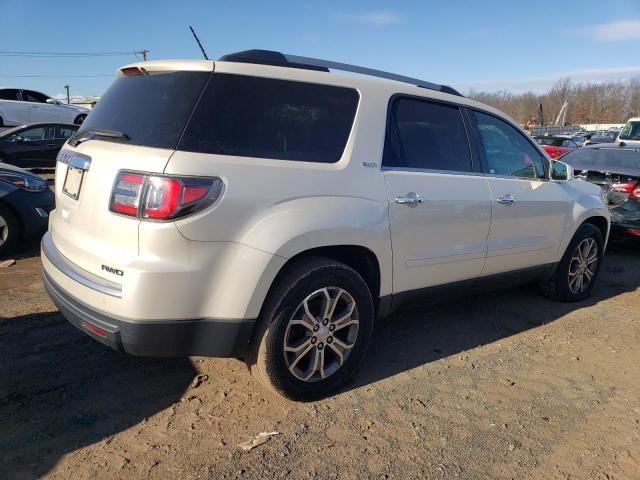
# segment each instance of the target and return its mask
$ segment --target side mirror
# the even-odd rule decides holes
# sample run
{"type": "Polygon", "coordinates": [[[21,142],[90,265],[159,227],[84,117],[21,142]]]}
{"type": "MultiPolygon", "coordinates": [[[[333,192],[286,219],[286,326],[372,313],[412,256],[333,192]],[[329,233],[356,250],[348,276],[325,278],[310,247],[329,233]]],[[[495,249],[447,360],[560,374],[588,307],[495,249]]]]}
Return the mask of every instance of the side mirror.
{"type": "Polygon", "coordinates": [[[19,142],[23,142],[25,139],[19,135],[15,135],[10,138],[10,142],[19,143],[19,142]]]}
{"type": "Polygon", "coordinates": [[[60,105],[61,103],[60,101],[52,98],[48,98],[46,101],[46,103],[51,104],[60,105]]]}
{"type": "Polygon", "coordinates": [[[568,181],[574,177],[574,173],[573,168],[569,165],[560,161],[556,160],[552,160],[551,165],[551,180],[568,181]]]}

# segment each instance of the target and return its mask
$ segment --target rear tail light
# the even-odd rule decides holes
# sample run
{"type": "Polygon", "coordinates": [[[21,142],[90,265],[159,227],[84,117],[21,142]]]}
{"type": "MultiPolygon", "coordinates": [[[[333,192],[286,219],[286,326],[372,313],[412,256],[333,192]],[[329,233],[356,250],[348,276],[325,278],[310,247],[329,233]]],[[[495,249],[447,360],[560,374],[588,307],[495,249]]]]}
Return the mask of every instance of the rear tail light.
{"type": "Polygon", "coordinates": [[[628,193],[630,197],[640,199],[640,183],[633,181],[622,183],[616,183],[611,185],[610,190],[617,192],[624,193],[628,193]]]}
{"type": "Polygon", "coordinates": [[[120,172],[117,177],[111,197],[110,208],[112,212],[143,219],[162,220],[172,220],[201,210],[214,203],[219,197],[222,192],[223,184],[222,180],[216,177],[184,177],[149,175],[133,172],[120,172]]]}

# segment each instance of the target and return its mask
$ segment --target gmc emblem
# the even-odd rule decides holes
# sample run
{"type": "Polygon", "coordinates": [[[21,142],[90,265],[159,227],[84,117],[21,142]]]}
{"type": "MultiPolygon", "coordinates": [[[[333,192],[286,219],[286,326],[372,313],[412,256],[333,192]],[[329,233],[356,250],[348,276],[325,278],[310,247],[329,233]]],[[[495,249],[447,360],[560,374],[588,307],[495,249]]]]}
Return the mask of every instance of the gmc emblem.
{"type": "Polygon", "coordinates": [[[114,274],[118,276],[123,276],[124,274],[125,273],[121,270],[111,267],[107,265],[102,264],[101,268],[102,270],[112,274],[114,274]]]}

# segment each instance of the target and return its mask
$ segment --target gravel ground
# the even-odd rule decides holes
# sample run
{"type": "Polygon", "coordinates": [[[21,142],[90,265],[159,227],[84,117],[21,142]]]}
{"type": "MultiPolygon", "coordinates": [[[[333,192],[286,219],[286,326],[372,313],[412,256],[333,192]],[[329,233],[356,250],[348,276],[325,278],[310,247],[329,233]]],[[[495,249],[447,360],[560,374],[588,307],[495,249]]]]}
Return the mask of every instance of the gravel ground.
{"type": "Polygon", "coordinates": [[[624,247],[609,252],[592,300],[577,304],[557,304],[540,296],[529,286],[397,314],[378,323],[368,358],[353,382],[339,394],[315,403],[294,403],[275,396],[259,387],[240,360],[199,358],[161,359],[137,358],[114,352],[86,337],[64,321],[46,295],[39,279],[40,261],[35,248],[19,257],[15,266],[0,269],[0,479],[92,479],[101,478],[153,479],[180,478],[395,478],[640,479],[640,248],[624,247]],[[247,453],[237,445],[264,431],[277,431],[281,434],[247,453]]]}

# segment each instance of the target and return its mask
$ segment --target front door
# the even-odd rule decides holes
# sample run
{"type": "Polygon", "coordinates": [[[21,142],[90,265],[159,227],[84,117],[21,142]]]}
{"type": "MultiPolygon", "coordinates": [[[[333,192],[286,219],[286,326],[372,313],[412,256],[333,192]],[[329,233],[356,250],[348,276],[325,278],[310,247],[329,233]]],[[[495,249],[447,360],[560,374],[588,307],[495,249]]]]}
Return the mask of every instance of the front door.
{"type": "Polygon", "coordinates": [[[486,178],[474,171],[472,155],[461,110],[457,106],[405,97],[395,98],[391,108],[383,164],[383,168],[388,196],[393,259],[393,291],[397,293],[465,280],[472,280],[480,275],[485,261],[491,212],[491,196],[486,178]]]}
{"type": "Polygon", "coordinates": [[[474,110],[470,115],[476,123],[483,163],[492,195],[492,218],[488,241],[487,260],[482,275],[489,275],[549,264],[556,261],[570,208],[567,195],[561,185],[549,180],[548,170],[549,162],[524,134],[498,117],[474,110]]]}

